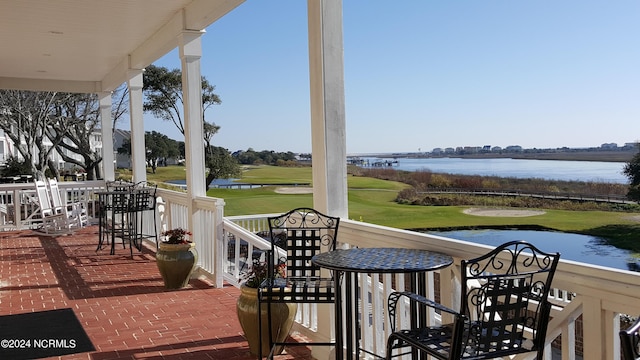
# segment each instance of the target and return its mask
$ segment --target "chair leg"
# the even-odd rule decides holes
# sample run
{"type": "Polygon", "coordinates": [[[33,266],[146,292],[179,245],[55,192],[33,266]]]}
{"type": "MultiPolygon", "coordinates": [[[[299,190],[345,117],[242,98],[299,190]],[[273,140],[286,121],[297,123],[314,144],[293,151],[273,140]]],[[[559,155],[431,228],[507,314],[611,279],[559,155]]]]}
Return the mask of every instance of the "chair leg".
{"type": "MultiPolygon", "coordinates": [[[[269,347],[270,351],[269,354],[267,358],[269,359],[273,359],[274,355],[274,349],[275,347],[273,343],[273,337],[272,324],[271,320],[272,318],[271,307],[272,309],[271,303],[271,299],[270,295],[267,299],[267,321],[269,342],[269,347]]],[[[258,309],[259,311],[260,313],[260,309],[258,309]]]]}
{"type": "Polygon", "coordinates": [[[127,227],[128,225],[128,236],[130,251],[130,255],[132,259],[133,257],[133,249],[135,245],[136,237],[137,216],[135,215],[138,213],[133,212],[129,212],[128,222],[127,227]]]}
{"type": "Polygon", "coordinates": [[[142,241],[143,237],[140,231],[142,231],[142,218],[140,211],[134,210],[129,212],[128,227],[128,236],[131,256],[133,259],[133,249],[134,247],[140,251],[142,250],[142,241]]]}
{"type": "Polygon", "coordinates": [[[258,302],[257,300],[258,309],[257,313],[258,319],[258,328],[259,332],[258,337],[259,346],[258,353],[259,359],[262,359],[262,343],[261,345],[262,337],[262,324],[261,307],[261,303],[259,291],[258,292],[258,302]]]}
{"type": "MultiPolygon", "coordinates": [[[[269,352],[266,356],[267,359],[274,359],[275,344],[273,344],[272,329],[272,325],[270,320],[272,315],[271,312],[271,303],[269,298],[266,302],[267,310],[267,322],[269,341],[269,352]]],[[[262,333],[263,323],[261,314],[262,302],[258,294],[258,311],[259,345],[258,356],[259,354],[259,359],[263,359],[262,348],[262,333]]]]}

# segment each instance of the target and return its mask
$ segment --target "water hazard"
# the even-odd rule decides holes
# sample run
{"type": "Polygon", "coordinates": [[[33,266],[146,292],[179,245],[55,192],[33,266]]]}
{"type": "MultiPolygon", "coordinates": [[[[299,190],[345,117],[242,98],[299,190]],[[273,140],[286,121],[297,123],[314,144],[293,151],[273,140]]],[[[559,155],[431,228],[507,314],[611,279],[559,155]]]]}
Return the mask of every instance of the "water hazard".
{"type": "Polygon", "coordinates": [[[493,246],[497,246],[503,243],[514,240],[524,240],[530,242],[543,251],[550,252],[560,252],[563,259],[619,269],[640,272],[640,258],[634,256],[632,252],[616,248],[608,244],[605,239],[593,236],[558,232],[526,230],[499,230],[483,229],[478,230],[430,231],[424,231],[427,233],[470,242],[493,246]]]}

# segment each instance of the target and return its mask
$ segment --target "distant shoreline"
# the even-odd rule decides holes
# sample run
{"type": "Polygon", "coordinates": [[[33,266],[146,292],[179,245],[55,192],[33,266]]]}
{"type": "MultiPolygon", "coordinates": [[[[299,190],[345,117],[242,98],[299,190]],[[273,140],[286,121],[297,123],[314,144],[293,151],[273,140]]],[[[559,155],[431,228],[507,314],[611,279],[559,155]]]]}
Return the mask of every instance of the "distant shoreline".
{"type": "Polygon", "coordinates": [[[360,157],[397,158],[457,158],[480,159],[505,158],[537,160],[553,160],[576,161],[622,162],[628,162],[639,152],[635,150],[615,151],[568,151],[548,153],[544,152],[535,153],[533,152],[511,153],[490,153],[468,154],[455,154],[439,155],[408,153],[402,154],[398,153],[392,154],[374,154],[360,155],[360,157]]]}

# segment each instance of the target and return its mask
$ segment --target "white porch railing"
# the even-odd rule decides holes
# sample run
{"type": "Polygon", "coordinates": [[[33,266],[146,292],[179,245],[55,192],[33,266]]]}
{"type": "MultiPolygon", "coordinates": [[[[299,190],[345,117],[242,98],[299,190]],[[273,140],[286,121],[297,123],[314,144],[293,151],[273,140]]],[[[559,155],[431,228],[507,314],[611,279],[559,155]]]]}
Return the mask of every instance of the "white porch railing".
{"type": "MultiPolygon", "coordinates": [[[[578,355],[588,360],[620,359],[618,332],[620,327],[619,314],[640,315],[640,274],[632,272],[561,260],[553,284],[555,289],[551,298],[555,305],[547,335],[546,359],[551,359],[552,347],[558,347],[563,359],[575,359],[578,355]]],[[[454,264],[459,264],[462,259],[475,257],[486,253],[490,248],[486,246],[429,235],[343,219],[341,223],[338,237],[342,247],[402,247],[427,249],[446,253],[454,257],[454,264]]],[[[404,275],[367,276],[361,275],[359,279],[360,290],[359,305],[362,345],[365,349],[378,353],[383,353],[390,326],[386,311],[388,294],[393,291],[392,284],[401,291],[404,287],[404,275]]],[[[259,216],[234,217],[225,219],[223,233],[238,236],[247,243],[247,252],[251,255],[251,248],[263,248],[270,246],[252,233],[265,229],[266,222],[259,216]],[[229,220],[243,228],[230,225],[229,220]]],[[[459,282],[459,265],[438,271],[439,277],[429,273],[426,283],[432,297],[438,294],[442,303],[454,308],[458,308],[456,293],[459,282]]],[[[235,251],[232,257],[227,258],[229,267],[225,268],[225,279],[238,279],[240,264],[235,259],[243,259],[244,253],[235,251]]],[[[316,314],[299,314],[299,318],[311,320],[316,314]]],[[[314,336],[314,331],[304,331],[305,336],[314,336]]],[[[432,321],[440,321],[434,314],[432,321]]]]}
{"type": "MultiPolygon", "coordinates": [[[[35,186],[33,182],[28,183],[0,184],[0,229],[4,231],[32,229],[36,227],[40,224],[38,199],[35,193],[35,186]]],[[[86,181],[82,182],[62,182],[58,183],[64,201],[71,200],[74,202],[81,202],[88,213],[90,219],[97,219],[96,213],[97,211],[95,192],[104,190],[105,186],[105,181],[86,181]]]]}
{"type": "MultiPolygon", "coordinates": [[[[618,333],[620,314],[640,315],[640,274],[632,272],[561,260],[553,284],[555,289],[551,297],[555,304],[548,330],[546,359],[551,359],[552,342],[559,347],[563,359],[575,359],[578,355],[587,360],[620,360],[618,333]]],[[[223,218],[224,200],[206,197],[194,199],[194,214],[187,213],[189,202],[185,193],[158,189],[158,203],[159,225],[147,220],[148,226],[158,226],[160,230],[187,226],[189,216],[200,216],[201,229],[192,229],[195,235],[201,271],[213,277],[218,287],[225,281],[238,287],[244,270],[251,266],[251,259],[260,254],[258,250],[269,248],[270,244],[254,233],[267,229],[266,214],[223,218]]],[[[487,252],[489,247],[456,240],[349,220],[342,218],[338,237],[341,247],[397,247],[418,248],[444,252],[454,257],[454,264],[459,264],[461,259],[475,257],[487,252]]],[[[362,345],[365,349],[382,354],[389,329],[389,320],[386,314],[387,297],[394,287],[399,290],[404,289],[404,277],[400,275],[386,275],[379,277],[369,277],[362,275],[359,279],[360,290],[359,295],[360,316],[362,345]]],[[[0,188],[0,226],[4,229],[25,229],[32,225],[27,215],[30,210],[29,192],[33,192],[33,184],[2,184],[0,188]],[[12,218],[4,211],[14,205],[14,199],[19,199],[21,213],[12,218]]],[[[428,276],[426,284],[431,296],[437,296],[443,304],[456,308],[456,291],[459,281],[459,266],[455,265],[428,276]]],[[[90,182],[64,182],[60,184],[68,196],[75,196],[85,201],[91,215],[95,218],[94,192],[103,189],[104,181],[90,182]]],[[[317,336],[315,307],[300,307],[297,329],[312,338],[317,336]]],[[[434,314],[432,321],[440,321],[434,314]]]]}

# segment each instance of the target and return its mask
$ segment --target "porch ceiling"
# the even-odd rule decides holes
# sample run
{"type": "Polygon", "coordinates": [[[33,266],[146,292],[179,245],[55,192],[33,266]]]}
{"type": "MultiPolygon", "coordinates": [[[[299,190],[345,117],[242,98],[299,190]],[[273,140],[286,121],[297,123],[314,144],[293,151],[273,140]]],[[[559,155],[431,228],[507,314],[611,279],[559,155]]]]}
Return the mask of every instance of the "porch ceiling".
{"type": "Polygon", "coordinates": [[[11,89],[81,92],[109,91],[126,81],[126,70],[144,68],[177,46],[179,34],[184,31],[201,31],[242,3],[245,0],[157,0],[151,1],[109,0],[60,0],[52,1],[30,0],[2,0],[0,4],[0,88],[11,89]]]}

